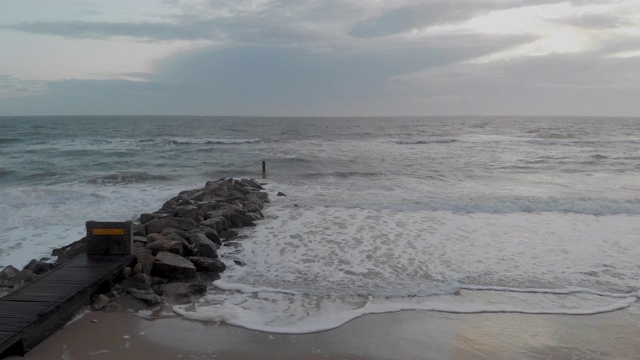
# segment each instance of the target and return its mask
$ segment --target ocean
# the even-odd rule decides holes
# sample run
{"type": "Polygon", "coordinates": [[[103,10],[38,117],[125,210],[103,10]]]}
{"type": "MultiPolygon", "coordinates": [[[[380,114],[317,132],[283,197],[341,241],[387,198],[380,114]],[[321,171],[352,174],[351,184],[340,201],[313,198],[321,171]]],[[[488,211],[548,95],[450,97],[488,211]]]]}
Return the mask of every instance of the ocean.
{"type": "Polygon", "coordinates": [[[135,220],[140,213],[153,211],[180,191],[204,186],[206,181],[223,177],[256,178],[266,183],[272,202],[256,227],[241,230],[245,238],[221,250],[228,269],[202,300],[159,314],[228,324],[277,333],[306,333],[334,328],[362,315],[405,310],[419,310],[458,313],[511,312],[538,314],[595,314],[619,309],[640,317],[640,190],[640,118],[556,117],[405,117],[375,118],[125,117],[60,117],[0,117],[0,266],[23,266],[33,258],[48,257],[52,249],[84,237],[86,220],[112,221],[135,220]],[[266,161],[268,175],[262,180],[262,161],[266,161]]]}

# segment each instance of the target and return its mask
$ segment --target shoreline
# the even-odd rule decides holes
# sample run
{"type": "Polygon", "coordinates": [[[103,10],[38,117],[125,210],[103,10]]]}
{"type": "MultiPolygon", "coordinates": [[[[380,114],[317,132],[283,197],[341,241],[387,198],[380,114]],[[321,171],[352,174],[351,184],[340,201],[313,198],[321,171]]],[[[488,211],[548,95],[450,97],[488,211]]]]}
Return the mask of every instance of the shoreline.
{"type": "Polygon", "coordinates": [[[150,320],[122,311],[109,313],[92,311],[53,334],[25,355],[24,359],[33,360],[60,358],[67,360],[76,359],[138,359],[143,358],[166,359],[368,359],[376,360],[389,359],[567,359],[636,359],[640,354],[640,318],[627,309],[604,314],[588,315],[535,315],[504,313],[496,314],[453,314],[424,311],[407,311],[363,316],[335,329],[311,334],[284,335],[255,331],[220,323],[207,323],[194,321],[179,317],[172,317],[150,320]]]}

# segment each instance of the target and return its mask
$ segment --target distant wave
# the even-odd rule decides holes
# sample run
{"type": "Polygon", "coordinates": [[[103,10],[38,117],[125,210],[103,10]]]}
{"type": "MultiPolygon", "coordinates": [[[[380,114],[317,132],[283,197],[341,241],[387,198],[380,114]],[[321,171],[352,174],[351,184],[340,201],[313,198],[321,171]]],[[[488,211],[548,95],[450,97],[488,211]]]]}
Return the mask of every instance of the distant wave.
{"type": "Polygon", "coordinates": [[[330,172],[326,173],[318,172],[313,173],[308,173],[304,175],[309,178],[324,177],[345,178],[360,177],[367,178],[380,176],[385,174],[373,172],[330,172]]]}
{"type": "Polygon", "coordinates": [[[394,141],[395,144],[400,145],[413,145],[434,144],[446,144],[453,143],[459,141],[456,139],[424,139],[422,140],[398,140],[394,141]]]}
{"type": "Polygon", "coordinates": [[[173,180],[171,177],[163,175],[152,174],[145,172],[137,172],[135,173],[117,173],[91,178],[87,182],[92,184],[107,185],[123,185],[142,182],[155,181],[168,181],[173,180]]]}
{"type": "Polygon", "coordinates": [[[20,140],[22,139],[14,138],[0,138],[0,145],[5,144],[13,143],[22,141],[20,140]]]}
{"type": "Polygon", "coordinates": [[[580,198],[575,199],[565,198],[537,198],[516,197],[512,198],[476,199],[431,199],[423,204],[413,203],[414,204],[405,203],[401,208],[408,210],[444,211],[456,213],[479,213],[502,214],[523,212],[528,213],[558,212],[597,215],[621,215],[625,214],[634,215],[640,214],[640,198],[619,200],[615,199],[580,198]]]}
{"type": "Polygon", "coordinates": [[[253,139],[173,139],[168,142],[174,145],[231,145],[244,144],[257,143],[262,140],[255,138],[253,139]]]}
{"type": "Polygon", "coordinates": [[[7,176],[8,176],[14,173],[14,171],[9,170],[2,168],[0,168],[0,178],[7,176]]]}

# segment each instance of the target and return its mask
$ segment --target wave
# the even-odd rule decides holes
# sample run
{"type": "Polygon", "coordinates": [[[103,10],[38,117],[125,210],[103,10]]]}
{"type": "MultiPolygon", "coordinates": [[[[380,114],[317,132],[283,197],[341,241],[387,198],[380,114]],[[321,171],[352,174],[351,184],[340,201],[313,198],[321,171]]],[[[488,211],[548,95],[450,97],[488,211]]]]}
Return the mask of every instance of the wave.
{"type": "Polygon", "coordinates": [[[173,145],[231,145],[248,144],[261,142],[261,140],[257,138],[252,139],[172,139],[167,142],[173,145]]]}
{"type": "Polygon", "coordinates": [[[367,178],[378,177],[386,174],[374,172],[337,172],[329,172],[325,173],[321,172],[308,173],[303,175],[304,177],[309,178],[320,178],[329,177],[345,179],[348,178],[367,178]]]}
{"type": "Polygon", "coordinates": [[[13,143],[22,141],[20,140],[22,139],[14,138],[0,138],[0,145],[13,143]]]}
{"type": "Polygon", "coordinates": [[[506,313],[558,315],[592,315],[621,310],[629,307],[637,301],[640,294],[636,293],[621,294],[593,292],[587,289],[529,289],[507,288],[485,288],[469,286],[454,294],[419,297],[401,297],[387,298],[365,297],[343,297],[335,295],[311,296],[283,290],[245,286],[237,284],[213,284],[223,289],[224,293],[211,293],[195,303],[188,305],[175,305],[173,309],[175,313],[189,319],[207,322],[222,322],[252,330],[283,334],[299,334],[319,332],[334,329],[362,316],[412,310],[450,313],[455,314],[506,313]],[[592,296],[586,299],[583,294],[588,294],[592,296]]]}
{"type": "Polygon", "coordinates": [[[105,175],[88,179],[86,182],[91,184],[104,185],[124,185],[143,182],[158,181],[170,181],[174,178],[164,175],[152,174],[145,172],[134,172],[132,173],[117,173],[105,175]]]}
{"type": "MultiPolygon", "coordinates": [[[[482,213],[495,214],[522,213],[546,213],[550,212],[571,213],[590,215],[640,215],[640,198],[627,199],[567,198],[541,198],[513,197],[515,198],[467,199],[448,199],[444,198],[421,201],[407,199],[398,205],[390,204],[387,208],[391,210],[424,211],[441,211],[462,214],[482,213]]],[[[366,204],[359,204],[360,207],[367,207],[366,204]]]]}
{"type": "Polygon", "coordinates": [[[416,145],[437,144],[446,144],[458,142],[458,140],[456,139],[430,139],[428,140],[399,140],[393,141],[395,144],[400,145],[416,145]]]}

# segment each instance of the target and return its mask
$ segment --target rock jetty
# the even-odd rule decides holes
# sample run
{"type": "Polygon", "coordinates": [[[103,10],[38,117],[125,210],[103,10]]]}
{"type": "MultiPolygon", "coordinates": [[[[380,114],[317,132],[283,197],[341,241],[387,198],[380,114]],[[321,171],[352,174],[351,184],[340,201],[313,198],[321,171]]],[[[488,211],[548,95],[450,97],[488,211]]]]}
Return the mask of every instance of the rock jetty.
{"type": "MultiPolygon", "coordinates": [[[[204,295],[208,284],[227,268],[218,251],[221,247],[238,236],[237,228],[253,226],[255,221],[265,218],[262,211],[269,198],[261,184],[252,179],[221,179],[207,182],[204,187],[181,192],[176,196],[168,200],[157,211],[141,214],[133,226],[133,239],[132,252],[136,259],[116,280],[117,284],[108,292],[94,296],[92,306],[94,310],[113,310],[120,307],[115,300],[125,293],[149,306],[164,303],[188,303],[204,295]]],[[[20,287],[86,251],[87,238],[52,251],[52,256],[58,257],[54,262],[49,259],[33,260],[21,270],[9,265],[0,271],[0,288],[7,292],[20,287]]]]}

